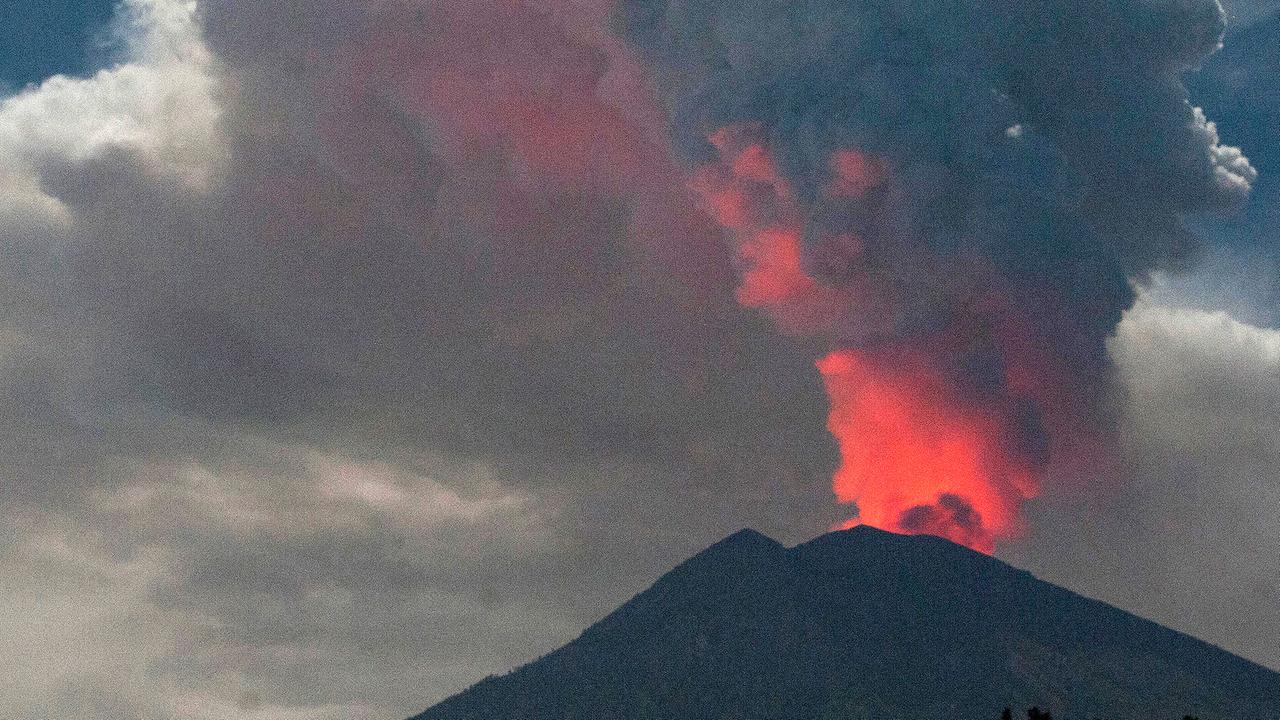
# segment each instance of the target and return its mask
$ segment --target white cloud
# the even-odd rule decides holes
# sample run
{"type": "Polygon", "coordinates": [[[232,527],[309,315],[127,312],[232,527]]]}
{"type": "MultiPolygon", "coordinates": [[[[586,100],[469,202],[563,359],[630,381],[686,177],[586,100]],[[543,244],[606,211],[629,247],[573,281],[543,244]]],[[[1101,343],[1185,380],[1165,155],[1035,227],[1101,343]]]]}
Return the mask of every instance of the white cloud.
{"type": "Polygon", "coordinates": [[[1217,126],[1215,122],[1208,120],[1202,108],[1196,107],[1193,110],[1193,126],[1195,133],[1202,137],[1205,145],[1208,149],[1215,180],[1224,191],[1237,194],[1242,198],[1246,197],[1258,175],[1257,170],[1251,166],[1249,161],[1240,148],[1221,144],[1217,126]]]}
{"type": "Polygon", "coordinates": [[[319,496],[342,503],[351,503],[384,514],[390,519],[407,526],[426,528],[446,522],[481,523],[497,520],[511,524],[526,525],[519,519],[544,512],[533,496],[504,488],[494,480],[492,469],[481,463],[452,464],[440,459],[424,460],[416,467],[404,467],[381,462],[359,463],[347,458],[316,454],[309,464],[315,473],[319,496]],[[464,494],[457,487],[471,487],[471,491],[464,494]]]}
{"type": "Polygon", "coordinates": [[[0,549],[1,644],[10,663],[0,662],[0,716],[29,719],[69,716],[98,720],[212,720],[230,717],[270,720],[391,717],[406,714],[439,694],[526,659],[530,646],[545,649],[571,636],[578,618],[539,600],[497,587],[498,598],[477,590],[515,563],[542,557],[555,541],[545,501],[506,487],[484,463],[422,457],[399,463],[359,460],[331,451],[245,438],[225,440],[223,454],[199,458],[106,461],[92,472],[111,485],[92,491],[90,503],[66,513],[50,511],[11,523],[15,545],[0,549]]]}
{"type": "MultiPolygon", "coordinates": [[[[1143,301],[1130,311],[1118,329],[1111,350],[1127,390],[1131,427],[1147,441],[1176,446],[1176,450],[1206,453],[1234,468],[1246,443],[1258,445],[1251,452],[1280,455],[1280,331],[1257,327],[1236,320],[1226,313],[1162,306],[1143,301]]],[[[1280,471],[1267,472],[1274,487],[1280,471]]]]}
{"type": "Polygon", "coordinates": [[[1112,512],[1113,553],[1128,556],[1128,606],[1171,626],[1191,629],[1197,635],[1273,667],[1280,667],[1280,654],[1272,641],[1280,632],[1280,514],[1280,331],[1244,323],[1223,312],[1164,306],[1144,297],[1125,317],[1110,345],[1124,393],[1122,440],[1133,480],[1112,512]]]}
{"type": "Polygon", "coordinates": [[[150,552],[117,558],[99,546],[93,533],[58,524],[48,524],[22,536],[0,556],[6,571],[0,586],[0,646],[5,648],[0,665],[0,715],[24,720],[72,715],[90,720],[117,720],[130,714],[141,718],[141,709],[151,702],[145,691],[148,665],[172,650],[176,629],[183,626],[146,604],[147,585],[165,571],[164,560],[160,553],[150,552]]]}
{"type": "Polygon", "coordinates": [[[201,38],[194,0],[127,0],[121,7],[120,31],[127,49],[122,63],[85,78],[55,76],[0,103],[0,213],[19,219],[37,213],[50,221],[66,222],[66,208],[49,192],[46,175],[58,169],[98,159],[108,152],[121,150],[156,174],[199,188],[213,182],[225,152],[219,137],[219,111],[214,63],[201,38]]]}
{"type": "Polygon", "coordinates": [[[1280,515],[1280,330],[1250,324],[1212,306],[1219,293],[1193,287],[1212,280],[1201,272],[1173,283],[1165,277],[1141,292],[1138,303],[1127,313],[1107,345],[1115,366],[1119,400],[1116,421],[1116,466],[1099,477],[1059,478],[1030,509],[1037,530],[1025,545],[1006,554],[1009,559],[1054,582],[1196,636],[1274,668],[1280,668],[1280,652],[1273,641],[1280,630],[1280,515]]]}

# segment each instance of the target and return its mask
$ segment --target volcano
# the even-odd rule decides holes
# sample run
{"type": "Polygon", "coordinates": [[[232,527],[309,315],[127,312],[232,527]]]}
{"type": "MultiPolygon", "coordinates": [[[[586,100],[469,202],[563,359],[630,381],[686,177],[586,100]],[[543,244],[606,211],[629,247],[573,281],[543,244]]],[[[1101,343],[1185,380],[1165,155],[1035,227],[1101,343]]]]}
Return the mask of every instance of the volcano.
{"type": "Polygon", "coordinates": [[[753,530],[740,531],[689,559],[567,645],[504,676],[490,678],[416,716],[413,720],[634,720],[657,718],[709,720],[997,720],[1003,708],[1047,707],[1057,719],[1174,720],[1191,714],[1206,720],[1275,720],[1280,717],[1280,675],[1201,641],[1043,581],[998,560],[940,538],[900,535],[858,526],[789,548],[753,530]]]}

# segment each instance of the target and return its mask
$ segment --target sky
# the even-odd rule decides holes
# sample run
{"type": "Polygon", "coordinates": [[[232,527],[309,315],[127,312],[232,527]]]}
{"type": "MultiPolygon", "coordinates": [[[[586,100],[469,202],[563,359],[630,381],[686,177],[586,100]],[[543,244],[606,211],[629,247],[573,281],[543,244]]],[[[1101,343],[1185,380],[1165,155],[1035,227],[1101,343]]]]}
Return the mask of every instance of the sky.
{"type": "Polygon", "coordinates": [[[109,27],[115,4],[112,0],[60,0],[48,2],[25,2],[21,0],[6,0],[3,6],[5,22],[0,32],[0,85],[12,91],[43,80],[55,74],[85,74],[106,62],[111,53],[109,27]]]}
{"type": "MultiPolygon", "coordinates": [[[[843,71],[916,48],[871,22],[856,49],[842,45],[838,13],[811,24],[814,43],[796,44],[781,13],[768,24],[719,2],[720,17],[649,13],[666,2],[627,0],[621,17],[607,0],[263,0],[129,0],[121,4],[6,5],[0,78],[0,490],[0,716],[15,717],[296,720],[399,717],[561,645],[689,555],[743,526],[795,544],[850,521],[831,481],[856,445],[827,431],[833,384],[813,367],[823,355],[915,341],[970,282],[938,284],[925,263],[886,266],[874,278],[900,293],[883,327],[854,325],[849,295],[834,295],[840,321],[813,331],[814,307],[770,292],[735,253],[757,241],[759,227],[708,202],[768,177],[771,194],[750,196],[832,274],[849,217],[902,218],[905,258],[926,258],[981,235],[1021,259],[991,256],[1024,318],[1062,343],[1073,413],[1043,415],[1036,427],[1056,443],[1059,425],[1106,446],[1104,461],[998,442],[1036,487],[1000,488],[1009,521],[992,536],[996,555],[1047,578],[1280,669],[1280,299],[1277,286],[1279,3],[1228,2],[1224,47],[1215,54],[1217,17],[1198,2],[1096,0],[1097,16],[1134,19],[1140,67],[1106,65],[1114,23],[1082,23],[1078,67],[1116,89],[1112,116],[1045,88],[1026,48],[965,42],[983,27],[937,20],[924,0],[902,21],[936,29],[949,61],[888,82],[843,71]],[[1083,287],[1107,289],[1052,318],[1018,293],[1042,281],[1042,258],[1069,258],[1083,287]],[[1045,215],[1042,253],[1018,254],[1024,235],[992,220],[1009,197],[1045,215]],[[806,186],[838,151],[857,147],[859,175],[806,186]],[[788,54],[794,46],[830,48],[845,65],[826,73],[788,54]],[[956,90],[942,109],[894,83],[939,81],[956,90]],[[883,185],[892,202],[875,208],[818,201],[883,185]],[[833,115],[822,100],[839,91],[875,99],[862,114],[833,115]],[[1011,95],[990,91],[990,67],[1023,72],[1011,95]],[[1183,72],[1192,107],[1145,69],[1183,72]],[[1066,255],[1046,255],[1065,229],[1095,231],[1066,255]],[[939,176],[937,158],[960,152],[973,174],[939,176]],[[722,34],[720,44],[679,44],[705,21],[722,34]],[[960,231],[930,235],[917,220],[941,213],[960,231]],[[865,180],[882,156],[895,179],[865,180]],[[801,93],[771,94],[780,73],[801,93]],[[732,129],[709,143],[710,121],[732,129]],[[1125,226],[1119,206],[1147,221],[1125,226]]],[[[967,366],[939,365],[946,390],[1011,423],[1016,392],[977,384],[986,356],[967,366]]],[[[876,19],[884,3],[855,4],[876,19]]]]}

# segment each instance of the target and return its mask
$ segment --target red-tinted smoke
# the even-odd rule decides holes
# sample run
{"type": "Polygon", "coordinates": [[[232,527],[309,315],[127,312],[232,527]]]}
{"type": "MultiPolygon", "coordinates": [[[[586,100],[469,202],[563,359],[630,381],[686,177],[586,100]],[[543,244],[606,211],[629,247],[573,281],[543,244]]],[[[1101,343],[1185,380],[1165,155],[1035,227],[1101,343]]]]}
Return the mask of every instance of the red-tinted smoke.
{"type": "MultiPolygon", "coordinates": [[[[671,146],[665,116],[636,58],[607,27],[613,0],[410,0],[384,6],[367,46],[351,58],[350,76],[363,79],[354,102],[388,104],[423,125],[422,140],[441,158],[447,183],[471,176],[487,186],[476,206],[496,206],[497,231],[508,238],[530,233],[524,244],[544,257],[581,254],[592,239],[590,231],[575,237],[532,237],[540,228],[524,220],[553,212],[572,212],[576,203],[584,216],[603,215],[620,206],[630,213],[630,227],[639,251],[671,271],[674,281],[688,288],[691,303],[706,301],[707,278],[732,282],[714,225],[695,208],[683,184],[684,171],[671,146]]],[[[472,189],[444,188],[467,196],[472,189]]]]}
{"type": "Polygon", "coordinates": [[[858,522],[900,532],[934,534],[985,552],[993,552],[996,540],[1016,534],[1019,504],[1036,492],[1031,466],[1002,445],[1001,418],[977,408],[967,408],[950,398],[947,384],[919,357],[884,358],[865,352],[845,350],[833,352],[818,362],[832,404],[828,428],[839,441],[842,463],[833,480],[838,500],[859,505],[858,522]]]}
{"type": "MultiPolygon", "coordinates": [[[[994,552],[996,541],[1017,535],[1020,503],[1036,494],[1035,462],[1017,442],[1016,414],[1007,397],[979,397],[956,386],[937,365],[952,349],[943,331],[924,348],[837,349],[818,362],[830,401],[829,429],[839,442],[842,462],[832,481],[839,502],[857,505],[858,517],[846,525],[863,523],[897,532],[939,535],[984,552],[994,552]]],[[[781,176],[769,152],[750,127],[726,127],[710,136],[721,158],[697,170],[690,184],[705,208],[732,237],[740,268],[739,302],[767,314],[784,332],[840,338],[858,326],[875,327],[885,311],[874,278],[853,276],[832,287],[807,270],[802,241],[804,217],[793,191],[781,176]]],[[[831,179],[822,192],[828,197],[859,198],[888,179],[889,163],[871,154],[845,148],[830,157],[831,179]]],[[[1042,387],[1029,341],[1019,342],[1019,333],[1007,332],[1012,359],[1005,382],[1029,397],[1042,387]]],[[[851,234],[834,239],[845,256],[857,256],[862,240],[851,234]]]]}
{"type": "MultiPolygon", "coordinates": [[[[529,233],[529,256],[515,255],[518,262],[591,252],[584,238],[549,239],[535,220],[562,210],[566,193],[587,203],[623,197],[632,210],[632,233],[693,289],[714,275],[722,255],[708,248],[708,225],[692,209],[681,167],[668,143],[665,116],[628,51],[606,31],[607,0],[447,0],[394,7],[379,30],[377,52],[355,60],[369,65],[355,74],[370,78],[370,94],[391,95],[411,113],[429,119],[429,138],[446,163],[463,168],[496,160],[506,166],[506,173],[484,175],[498,185],[486,191],[495,231],[511,237],[529,233]],[[566,244],[561,252],[544,252],[547,243],[566,244]]],[[[725,127],[710,137],[720,159],[696,169],[688,185],[699,205],[729,236],[738,271],[737,301],[767,316],[785,333],[826,338],[836,350],[818,362],[831,403],[829,427],[841,447],[841,465],[832,482],[838,501],[857,505],[859,522],[899,532],[936,534],[985,552],[1018,532],[1019,503],[1035,494],[1036,461],[1019,445],[1015,397],[981,397],[958,386],[947,373],[946,354],[955,350],[945,332],[916,346],[872,349],[846,341],[890,326],[897,310],[884,282],[867,273],[847,273],[834,285],[812,272],[803,239],[807,210],[752,127],[725,127]]],[[[892,179],[890,162],[874,154],[848,147],[828,157],[829,179],[820,192],[834,202],[860,199],[892,179]]],[[[1005,387],[1032,402],[1053,389],[1033,340],[1013,322],[993,332],[1005,352],[1005,387]]],[[[847,266],[856,265],[864,241],[851,232],[820,239],[847,266]]]]}

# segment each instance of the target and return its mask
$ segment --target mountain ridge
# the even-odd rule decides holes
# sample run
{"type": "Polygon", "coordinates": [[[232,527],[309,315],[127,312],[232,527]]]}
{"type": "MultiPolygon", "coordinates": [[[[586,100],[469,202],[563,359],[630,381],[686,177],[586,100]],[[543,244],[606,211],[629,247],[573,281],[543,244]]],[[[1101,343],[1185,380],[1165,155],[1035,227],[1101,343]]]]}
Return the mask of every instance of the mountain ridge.
{"type": "Polygon", "coordinates": [[[827,534],[790,548],[754,530],[741,530],[694,555],[560,649],[500,677],[492,677],[436,705],[410,720],[521,720],[681,718],[826,719],[830,720],[996,718],[1003,707],[1046,706],[1059,718],[1181,718],[1185,712],[1209,720],[1274,720],[1280,716],[1280,674],[1196,639],[1038,579],[1030,573],[937,537],[897,535],[865,526],[827,534]]]}

